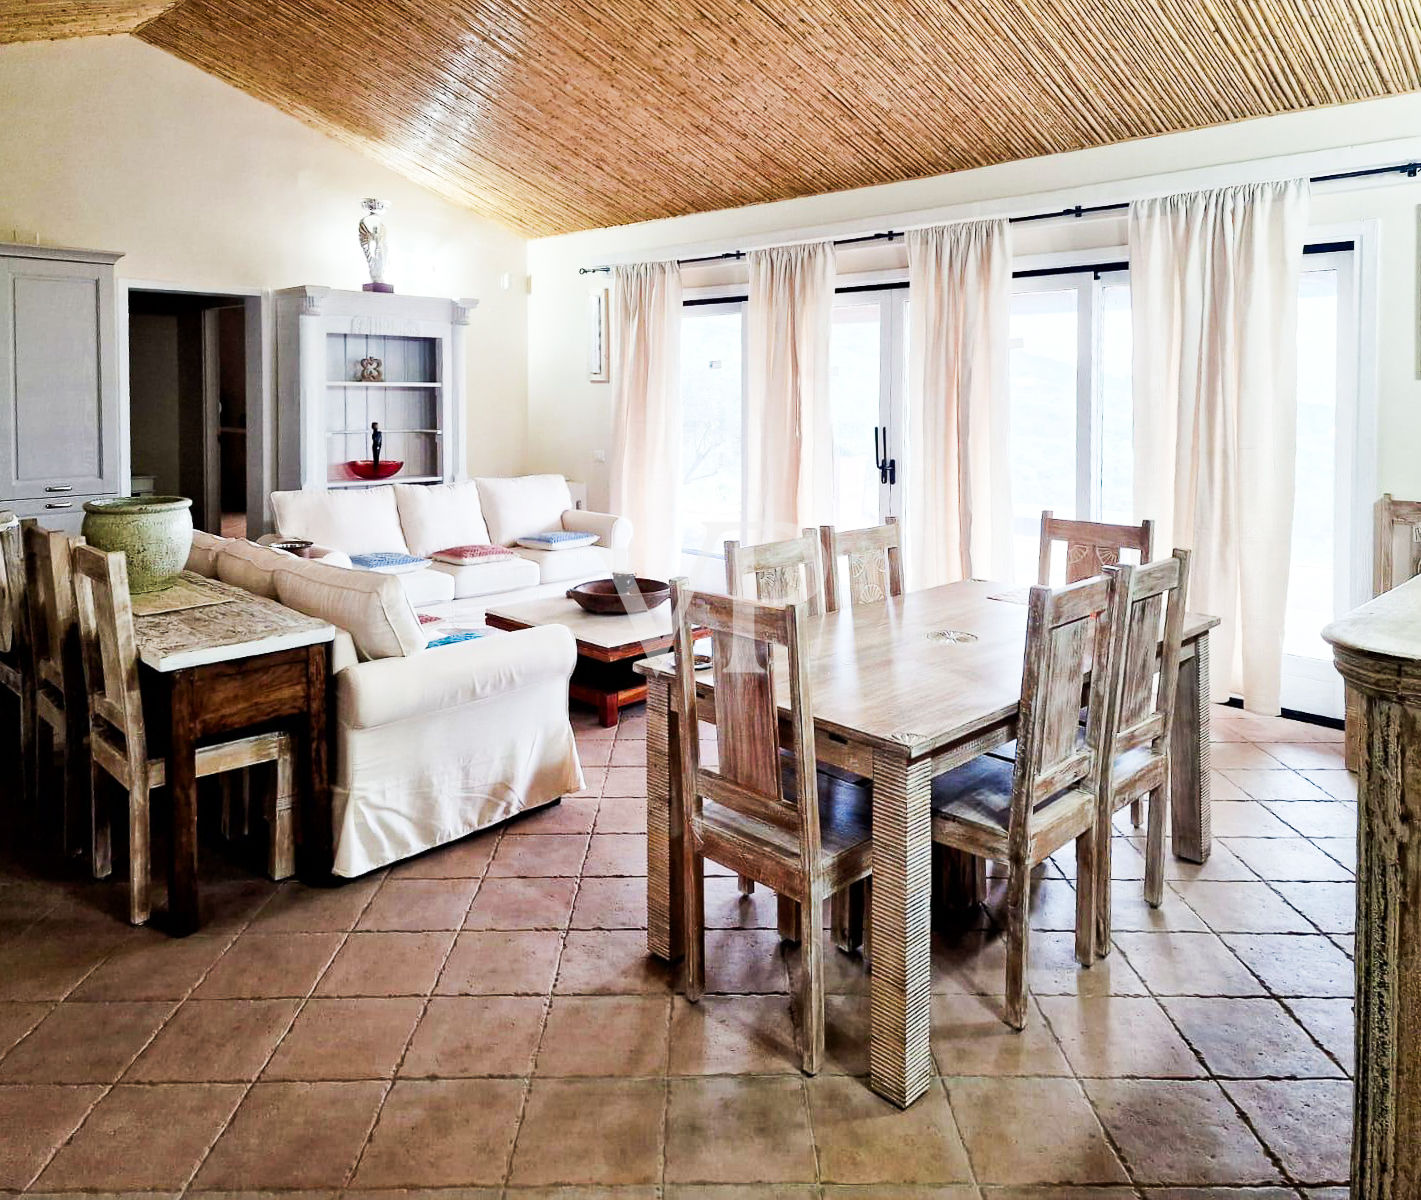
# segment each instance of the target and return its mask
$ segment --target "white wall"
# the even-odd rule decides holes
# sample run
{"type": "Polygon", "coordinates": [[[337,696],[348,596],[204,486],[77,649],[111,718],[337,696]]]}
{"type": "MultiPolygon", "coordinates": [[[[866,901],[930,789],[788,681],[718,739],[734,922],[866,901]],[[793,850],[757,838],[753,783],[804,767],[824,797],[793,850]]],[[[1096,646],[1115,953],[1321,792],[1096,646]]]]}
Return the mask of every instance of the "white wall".
{"type": "Polygon", "coordinates": [[[526,379],[525,240],[434,196],[385,168],[198,70],[129,36],[0,46],[0,238],[121,251],[119,277],[217,292],[314,284],[356,289],[368,278],[356,238],[360,197],[376,195],[390,202],[391,278],[401,293],[479,298],[467,335],[469,355],[468,417],[470,470],[478,474],[517,470],[524,456],[526,379]]]}
{"type": "MultiPolygon", "coordinates": [[[[1316,174],[1421,158],[1421,95],[1264,119],[898,184],[530,241],[528,469],[561,471],[589,482],[591,506],[606,504],[606,467],[593,462],[594,451],[611,449],[612,385],[586,381],[585,306],[589,289],[606,285],[606,275],[578,275],[579,266],[695,255],[819,237],[843,236],[975,216],[1022,214],[1252,180],[1316,174]]],[[[1421,201],[1421,182],[1396,178],[1381,186],[1323,185],[1314,191],[1314,223],[1376,221],[1379,241],[1377,400],[1379,488],[1412,498],[1421,494],[1421,385],[1416,378],[1417,206],[1421,201]]],[[[1124,245],[1124,219],[1109,217],[1014,225],[1014,248],[1019,255],[1124,245]]],[[[903,261],[898,249],[840,250],[840,275],[903,261]]],[[[689,269],[687,284],[736,278],[735,266],[689,269]]]]}

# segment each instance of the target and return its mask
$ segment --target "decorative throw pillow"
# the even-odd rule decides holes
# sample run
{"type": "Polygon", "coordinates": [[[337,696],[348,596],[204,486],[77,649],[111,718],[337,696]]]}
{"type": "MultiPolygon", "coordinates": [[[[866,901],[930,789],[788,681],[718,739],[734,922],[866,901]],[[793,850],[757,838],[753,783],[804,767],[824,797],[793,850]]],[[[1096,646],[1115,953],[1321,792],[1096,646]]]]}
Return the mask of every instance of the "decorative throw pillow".
{"type": "Polygon", "coordinates": [[[461,643],[481,638],[485,636],[483,631],[469,629],[459,629],[431,640],[426,644],[426,649],[461,643]]]}
{"type": "Polygon", "coordinates": [[[352,566],[360,569],[389,574],[400,574],[419,570],[429,565],[429,560],[401,552],[382,551],[350,555],[352,566]]]}
{"type": "Polygon", "coordinates": [[[468,544],[435,551],[431,556],[434,561],[460,566],[495,561],[517,557],[508,547],[486,544],[468,544]]]}
{"type": "Polygon", "coordinates": [[[526,548],[540,550],[564,550],[583,547],[595,544],[600,540],[597,534],[558,530],[517,538],[517,544],[526,548]]]}

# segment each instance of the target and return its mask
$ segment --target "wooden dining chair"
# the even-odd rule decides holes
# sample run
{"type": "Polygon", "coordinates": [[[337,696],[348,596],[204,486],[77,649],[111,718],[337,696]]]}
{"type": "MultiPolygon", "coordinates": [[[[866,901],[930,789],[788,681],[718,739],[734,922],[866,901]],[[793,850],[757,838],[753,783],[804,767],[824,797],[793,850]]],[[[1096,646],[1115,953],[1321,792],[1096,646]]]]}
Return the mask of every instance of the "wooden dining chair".
{"type": "MultiPolygon", "coordinates": [[[[91,791],[98,835],[107,855],[109,840],[108,807],[103,801],[105,776],[112,777],[127,792],[130,914],[132,924],[143,924],[150,914],[150,792],[165,783],[166,759],[149,744],[139,681],[139,663],[125,556],[81,545],[74,549],[74,589],[91,728],[91,791]]],[[[275,769],[275,784],[268,807],[269,873],[277,880],[294,872],[293,788],[294,760],[291,734],[266,732],[198,747],[195,772],[199,779],[245,768],[268,765],[275,769]]]]}
{"type": "Polygon", "coordinates": [[[110,867],[96,838],[88,784],[87,739],[87,711],[71,574],[73,547],[83,540],[24,521],[22,525],[30,630],[31,668],[35,692],[35,763],[31,781],[37,806],[44,803],[46,790],[59,795],[62,846],[68,856],[89,855],[94,877],[107,876],[110,867]]]}
{"type": "Polygon", "coordinates": [[[1050,586],[1053,547],[1062,541],[1066,545],[1065,583],[1071,584],[1100,574],[1105,567],[1118,564],[1123,550],[1134,550],[1142,564],[1150,560],[1153,537],[1153,522],[1147,519],[1137,526],[1071,520],[1055,518],[1051,510],[1044,510],[1041,517],[1038,579],[1038,585],[1050,586]]]}
{"type": "MultiPolygon", "coordinates": [[[[871,874],[871,784],[818,772],[807,656],[800,638],[806,603],[768,604],[691,591],[687,579],[672,582],[678,712],[684,728],[698,727],[693,628],[711,631],[718,770],[701,767],[698,737],[680,737],[676,769],[682,798],[683,884],[687,1000],[698,1001],[704,989],[704,862],[707,858],[764,884],[809,914],[821,914],[825,900],[871,874]],[[786,679],[778,694],[788,699],[789,755],[782,756],[776,682],[778,648],[786,654],[786,679]]],[[[823,929],[820,919],[803,921],[800,1004],[804,1031],[801,1066],[808,1075],[819,1071],[824,1051],[823,929]]]]}
{"type": "Polygon", "coordinates": [[[19,791],[26,817],[33,813],[33,775],[35,768],[35,698],[32,651],[29,641],[30,625],[21,521],[13,512],[0,512],[0,685],[14,695],[17,708],[19,791]]]}
{"type": "Polygon", "coordinates": [[[1095,577],[1057,590],[1036,585],[1030,592],[1015,760],[1008,761],[984,754],[936,778],[932,788],[932,836],[935,844],[1007,865],[1007,911],[1006,1022],[1014,1028],[1023,1029],[1026,1020],[1029,899],[1032,868],[1074,839],[1077,864],[1075,954],[1086,967],[1094,960],[1096,830],[1100,780],[1098,764],[1109,714],[1108,683],[1119,638],[1110,614],[1115,583],[1106,577],[1095,577]],[[1084,728],[1079,719],[1083,690],[1087,697],[1084,728]]]}
{"type": "Polygon", "coordinates": [[[1127,565],[1107,569],[1114,577],[1111,623],[1123,633],[1111,664],[1110,703],[1103,744],[1109,749],[1099,760],[1102,776],[1096,830],[1096,945],[1098,958],[1107,956],[1111,945],[1111,855],[1113,814],[1147,796],[1149,801],[1144,892],[1146,903],[1155,908],[1162,904],[1166,817],[1171,805],[1171,740],[1189,576],[1190,551],[1176,548],[1171,558],[1139,567],[1127,565]]]}
{"type": "Polygon", "coordinates": [[[820,527],[821,552],[824,562],[826,611],[836,611],[840,608],[838,564],[841,557],[847,566],[848,598],[849,606],[876,603],[903,595],[903,574],[900,525],[892,516],[883,525],[841,532],[830,525],[820,527]]]}

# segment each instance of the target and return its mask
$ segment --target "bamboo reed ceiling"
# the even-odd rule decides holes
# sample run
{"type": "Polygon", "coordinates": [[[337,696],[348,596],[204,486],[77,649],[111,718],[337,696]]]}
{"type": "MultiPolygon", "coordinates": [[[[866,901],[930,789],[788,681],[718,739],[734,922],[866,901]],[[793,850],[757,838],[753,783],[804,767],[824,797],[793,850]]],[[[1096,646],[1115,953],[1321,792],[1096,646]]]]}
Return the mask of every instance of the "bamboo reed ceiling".
{"type": "MultiPolygon", "coordinates": [[[[1412,0],[796,0],[306,0],[184,0],[140,29],[139,36],[373,156],[455,201],[530,235],[552,234],[876,184],[1421,88],[1421,5],[1412,0]]],[[[72,11],[75,5],[35,4],[20,9],[72,11]]]]}
{"type": "Polygon", "coordinates": [[[179,0],[0,0],[0,43],[97,35],[130,33],[174,5],[179,0]]]}

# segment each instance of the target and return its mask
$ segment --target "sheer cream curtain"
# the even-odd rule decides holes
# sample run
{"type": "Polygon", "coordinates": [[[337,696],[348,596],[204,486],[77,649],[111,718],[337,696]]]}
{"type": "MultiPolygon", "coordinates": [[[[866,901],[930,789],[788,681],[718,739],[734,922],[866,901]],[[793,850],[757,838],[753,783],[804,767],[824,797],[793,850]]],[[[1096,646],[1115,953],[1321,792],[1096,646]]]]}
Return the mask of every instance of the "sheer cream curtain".
{"type": "Polygon", "coordinates": [[[681,483],[679,361],[682,290],[679,267],[674,261],[625,265],[613,268],[613,329],[615,405],[613,451],[610,472],[611,511],[627,517],[634,525],[630,566],[658,578],[670,578],[679,566],[678,497],[681,483]]]}
{"type": "Polygon", "coordinates": [[[1003,219],[910,230],[906,236],[909,266],[909,464],[905,531],[908,542],[907,564],[911,587],[922,588],[970,577],[1009,578],[1011,567],[1011,507],[1008,448],[1008,372],[1011,264],[1009,224],[1003,219]]]}
{"type": "Polygon", "coordinates": [[[746,483],[746,536],[752,543],[797,535],[804,526],[833,522],[835,512],[834,453],[830,405],[829,348],[833,315],[835,267],[833,249],[828,242],[751,251],[748,255],[748,386],[744,468],[746,483]]]}
{"type": "Polygon", "coordinates": [[[1293,506],[1296,432],[1297,295],[1310,194],[1306,181],[1289,181],[1159,198],[1132,203],[1129,224],[1133,333],[1135,485],[1137,515],[1156,520],[1156,546],[1166,554],[1171,546],[1191,547],[1190,609],[1224,618],[1213,636],[1212,696],[1220,701],[1236,690],[1254,712],[1278,713],[1293,506]]]}

